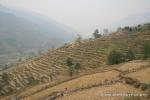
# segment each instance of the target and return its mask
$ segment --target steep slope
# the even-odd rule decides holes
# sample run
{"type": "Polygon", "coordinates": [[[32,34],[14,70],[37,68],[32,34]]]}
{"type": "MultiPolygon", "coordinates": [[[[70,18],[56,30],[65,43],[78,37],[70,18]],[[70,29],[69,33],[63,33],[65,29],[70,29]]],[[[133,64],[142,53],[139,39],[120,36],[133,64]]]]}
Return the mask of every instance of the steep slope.
{"type": "MultiPolygon", "coordinates": [[[[83,77],[78,78],[83,80],[77,83],[76,83],[74,78],[72,85],[73,84],[76,84],[84,82],[85,80],[87,83],[93,83],[95,85],[91,86],[93,84],[88,85],[87,89],[86,87],[85,89],[84,86],[80,87],[78,87],[78,89],[74,91],[71,90],[71,88],[68,88],[66,92],[66,90],[63,90],[63,92],[60,91],[54,94],[50,94],[52,92],[47,92],[49,93],[49,98],[48,96],[46,100],[50,100],[55,97],[56,100],[76,100],[80,99],[93,100],[97,99],[104,100],[112,100],[110,99],[119,100],[125,100],[125,98],[136,100],[149,100],[148,93],[148,88],[144,88],[144,86],[148,86],[148,84],[150,81],[148,81],[148,83],[144,81],[139,81],[135,79],[139,77],[135,77],[133,78],[123,77],[125,76],[136,73],[140,74],[140,76],[148,76],[144,78],[145,77],[143,77],[139,79],[144,79],[146,80],[150,78],[150,73],[144,73],[141,71],[145,70],[150,71],[149,69],[150,67],[150,62],[148,61],[133,61],[126,63],[115,66],[114,69],[101,73],[101,75],[105,75],[101,78],[101,76],[93,77],[92,75],[88,75],[91,76],[93,78],[97,78],[97,82],[94,81],[91,82],[90,77],[88,81],[83,77]],[[106,77],[113,77],[112,79],[108,79],[104,81],[99,81],[99,77],[100,78],[102,79],[105,78],[106,77]],[[115,70],[119,68],[125,68],[127,69],[122,71],[120,70],[115,70]],[[115,76],[113,75],[117,72],[114,71],[118,71],[119,75],[115,76]],[[140,67],[133,68],[131,67],[132,65],[134,66],[138,66],[140,67]],[[58,93],[62,93],[65,95],[58,95],[58,93]],[[109,76],[109,72],[114,72],[112,73],[109,76]],[[130,66],[130,70],[128,69],[129,67],[130,66]],[[96,83],[99,82],[99,85],[96,83]],[[82,79],[83,78],[85,79],[82,79]],[[133,96],[130,96],[131,95],[133,96]]],[[[46,90],[44,90],[38,93],[37,94],[39,94],[39,98],[38,99],[40,98],[40,95],[46,95],[46,93],[45,93],[48,89],[46,90]]],[[[37,96],[35,93],[35,95],[28,97],[28,98],[32,97],[37,96]]],[[[67,86],[67,82],[66,82],[62,84],[66,84],[66,88],[67,86]]],[[[56,87],[59,88],[60,88],[58,84],[56,87]]],[[[77,86],[75,85],[71,86],[73,87],[77,86]]],[[[49,90],[53,88],[52,86],[49,90]]],[[[42,96],[45,97],[47,96],[42,96]]],[[[65,87],[63,88],[65,89],[65,87]]]]}
{"type": "Polygon", "coordinates": [[[41,56],[41,57],[34,58],[29,60],[24,63],[15,66],[11,68],[4,71],[9,78],[8,84],[3,86],[0,92],[1,94],[8,95],[26,88],[30,86],[35,85],[41,83],[49,82],[52,83],[57,83],[61,81],[59,80],[65,80],[69,78],[69,72],[70,72],[69,68],[66,63],[68,57],[73,59],[74,61],[79,63],[82,69],[78,72],[79,76],[80,74],[84,74],[84,72],[91,72],[95,71],[99,69],[102,70],[106,68],[107,58],[108,52],[115,46],[121,51],[125,54],[128,48],[132,48],[133,49],[135,53],[136,59],[140,58],[142,55],[141,50],[141,46],[143,42],[143,41],[148,40],[150,39],[150,35],[149,32],[138,32],[136,33],[132,33],[130,34],[124,33],[120,35],[119,33],[119,35],[115,33],[114,34],[109,36],[105,36],[99,39],[83,41],[79,44],[78,43],[74,43],[64,47],[51,50],[46,54],[41,56]]]}

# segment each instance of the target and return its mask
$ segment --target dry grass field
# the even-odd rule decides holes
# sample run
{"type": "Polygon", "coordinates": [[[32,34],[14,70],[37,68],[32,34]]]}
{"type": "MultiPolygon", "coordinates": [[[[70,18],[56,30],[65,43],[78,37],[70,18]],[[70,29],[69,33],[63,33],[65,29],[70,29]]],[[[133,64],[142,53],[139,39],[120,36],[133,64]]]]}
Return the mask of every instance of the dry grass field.
{"type": "Polygon", "coordinates": [[[128,77],[132,77],[130,78],[136,79],[142,83],[146,83],[146,84],[150,83],[150,67],[146,68],[142,70],[132,73],[125,75],[128,77]]]}
{"type": "MultiPolygon", "coordinates": [[[[86,75],[58,84],[56,86],[48,87],[46,89],[45,87],[50,85],[51,82],[35,86],[26,90],[16,94],[16,96],[20,98],[19,100],[51,100],[50,98],[58,94],[64,93],[64,90],[65,92],[67,88],[67,96],[61,96],[56,99],[61,100],[83,100],[84,97],[87,100],[124,100],[124,97],[120,96],[121,97],[113,97],[113,98],[109,96],[108,97],[100,96],[100,94],[105,93],[133,93],[137,94],[142,93],[147,93],[147,92],[140,89],[136,88],[133,86],[125,83],[121,81],[114,82],[113,81],[116,80],[120,80],[119,78],[121,73],[122,73],[127,70],[121,71],[114,70],[117,68],[118,69],[123,67],[124,69],[128,69],[130,65],[130,67],[135,66],[139,66],[133,69],[139,68],[143,66],[148,66],[146,65],[150,62],[148,61],[140,61],[137,60],[133,61],[125,63],[118,65],[113,66],[112,69],[97,73],[86,75]],[[42,90],[38,92],[41,88],[44,88],[43,90],[42,90]],[[108,82],[113,82],[113,83],[108,84],[110,83],[108,82]]],[[[149,67],[146,67],[142,69],[135,72],[128,73],[124,76],[132,77],[133,79],[137,79],[142,82],[145,83],[149,83],[150,76],[149,67]]],[[[3,98],[1,99],[3,100],[10,100],[15,96],[13,95],[3,98]]]]}
{"type": "Polygon", "coordinates": [[[102,73],[98,73],[90,75],[83,76],[83,77],[72,80],[61,84],[45,90],[38,93],[34,95],[28,97],[23,99],[26,100],[26,99],[28,100],[32,99],[35,100],[41,98],[47,97],[47,96],[52,94],[54,92],[60,92],[65,90],[66,87],[69,90],[67,91],[72,91],[77,89],[89,87],[95,85],[97,85],[104,82],[106,80],[111,80],[119,75],[120,72],[118,72],[113,70],[111,71],[110,71],[102,73]]]}
{"type": "Polygon", "coordinates": [[[120,94],[118,95],[124,94],[122,95],[129,94],[145,94],[145,93],[138,89],[134,88],[131,86],[125,84],[119,83],[117,83],[112,85],[106,86],[96,87],[89,89],[87,89],[73,93],[66,96],[61,97],[56,100],[124,100],[125,96],[111,96],[108,94],[115,95],[120,94]],[[106,94],[107,96],[104,95],[106,94]]]}
{"type": "Polygon", "coordinates": [[[135,61],[134,61],[127,63],[123,64],[118,68],[116,69],[123,71],[128,71],[140,68],[144,66],[146,66],[150,64],[150,62],[147,61],[137,60],[135,61]]]}

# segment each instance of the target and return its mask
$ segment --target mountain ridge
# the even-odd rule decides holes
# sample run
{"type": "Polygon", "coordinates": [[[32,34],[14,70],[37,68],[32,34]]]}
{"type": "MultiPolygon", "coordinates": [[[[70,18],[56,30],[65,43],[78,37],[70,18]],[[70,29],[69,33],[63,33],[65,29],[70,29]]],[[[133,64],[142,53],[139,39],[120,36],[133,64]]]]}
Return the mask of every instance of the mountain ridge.
{"type": "MultiPolygon", "coordinates": [[[[24,12],[19,14],[19,10],[18,12],[13,10],[12,11],[9,9],[2,6],[3,9],[0,10],[0,14],[1,20],[0,19],[1,24],[0,25],[0,34],[3,41],[5,38],[6,37],[11,37],[15,40],[14,41],[19,39],[19,38],[23,41],[16,41],[16,47],[18,45],[20,44],[25,46],[27,46],[33,43],[33,45],[28,47],[31,49],[32,46],[38,48],[49,48],[55,46],[57,47],[65,43],[73,40],[75,36],[75,35],[73,32],[69,31],[68,32],[66,27],[66,29],[62,28],[62,26],[57,23],[50,21],[47,20],[49,19],[42,19],[42,16],[41,18],[36,15],[28,15],[31,13],[24,12]],[[23,39],[24,36],[28,36],[26,37],[26,39],[23,39]],[[28,42],[26,43],[21,44],[22,42],[28,42]],[[67,35],[64,37],[65,33],[67,35]],[[9,35],[11,36],[7,36],[7,34],[9,35]],[[28,38],[29,40],[25,40],[28,38]],[[29,43],[28,43],[29,41],[31,42],[29,43]],[[22,13],[22,18],[21,16],[22,13]],[[1,36],[6,36],[4,37],[1,36]],[[14,33],[14,37],[13,35],[14,33]],[[24,35],[22,36],[20,35],[24,35]],[[16,39],[15,37],[16,35],[16,39]],[[22,37],[18,37],[20,36],[22,37]],[[35,39],[34,37],[35,35],[35,39]],[[18,42],[18,44],[17,43],[18,42]]],[[[9,45],[10,44],[5,41],[6,42],[8,47],[9,45]]],[[[20,46],[19,48],[17,47],[16,49],[20,49],[21,52],[20,46]]],[[[1,51],[8,51],[5,49],[1,51]]],[[[12,45],[14,48],[15,49],[15,45],[12,45]]],[[[1,44],[3,43],[2,41],[1,44]]],[[[10,46],[11,47],[11,43],[10,46]]],[[[2,49],[2,46],[1,47],[2,49]]]]}

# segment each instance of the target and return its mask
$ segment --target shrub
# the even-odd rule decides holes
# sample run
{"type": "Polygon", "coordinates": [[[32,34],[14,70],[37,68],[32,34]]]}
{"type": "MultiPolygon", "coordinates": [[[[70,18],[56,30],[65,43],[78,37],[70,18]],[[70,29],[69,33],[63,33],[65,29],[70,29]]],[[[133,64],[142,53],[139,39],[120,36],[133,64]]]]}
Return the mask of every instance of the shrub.
{"type": "Polygon", "coordinates": [[[68,66],[72,66],[73,64],[73,59],[71,58],[67,58],[67,62],[66,60],[68,66]]]}
{"type": "Polygon", "coordinates": [[[128,49],[126,56],[127,61],[130,61],[135,59],[135,55],[133,51],[130,49],[128,49]]]}
{"type": "Polygon", "coordinates": [[[10,77],[9,76],[8,74],[4,72],[1,76],[2,78],[2,83],[8,84],[9,82],[10,77]]]}
{"type": "Polygon", "coordinates": [[[29,77],[28,80],[29,83],[27,84],[31,85],[35,85],[39,84],[40,81],[33,78],[34,77],[29,77]]]}
{"type": "Polygon", "coordinates": [[[145,59],[150,58],[150,42],[145,42],[142,46],[142,51],[144,60],[145,59]]]}
{"type": "Polygon", "coordinates": [[[67,58],[67,62],[66,60],[67,65],[69,68],[69,75],[72,76],[74,75],[72,74],[78,73],[78,72],[81,68],[79,63],[75,61],[71,58],[67,58]]]}
{"type": "Polygon", "coordinates": [[[141,87],[142,90],[146,90],[147,88],[147,84],[142,84],[141,87]]]}
{"type": "Polygon", "coordinates": [[[150,90],[150,83],[146,84],[141,88],[144,88],[146,90],[150,90]]]}
{"type": "Polygon", "coordinates": [[[109,53],[108,58],[108,64],[118,64],[125,61],[124,55],[120,52],[115,50],[113,50],[109,53]]]}
{"type": "Polygon", "coordinates": [[[74,69],[75,67],[76,70],[80,70],[80,68],[81,68],[79,63],[75,63],[74,69]]]}
{"type": "Polygon", "coordinates": [[[69,46],[70,45],[66,43],[60,48],[68,48],[69,46]]]}
{"type": "Polygon", "coordinates": [[[101,37],[103,35],[99,34],[99,30],[97,29],[96,29],[93,34],[94,38],[96,39],[101,37]]]}
{"type": "Polygon", "coordinates": [[[81,35],[78,34],[78,36],[75,42],[77,43],[81,43],[82,38],[81,35]]]}
{"type": "Polygon", "coordinates": [[[75,70],[74,70],[72,66],[69,66],[69,75],[72,76],[73,76],[75,70]]]}

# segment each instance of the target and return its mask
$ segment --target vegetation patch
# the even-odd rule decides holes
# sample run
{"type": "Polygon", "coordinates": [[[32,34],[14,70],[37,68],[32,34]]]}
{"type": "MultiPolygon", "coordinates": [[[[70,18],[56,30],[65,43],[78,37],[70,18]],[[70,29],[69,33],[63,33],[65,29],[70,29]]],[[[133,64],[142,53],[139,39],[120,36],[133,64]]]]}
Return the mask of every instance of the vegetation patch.
{"type": "Polygon", "coordinates": [[[116,50],[113,50],[109,53],[108,58],[108,64],[118,64],[125,61],[125,56],[123,55],[124,54],[116,50]]]}
{"type": "Polygon", "coordinates": [[[66,62],[68,67],[69,67],[69,75],[72,76],[77,73],[78,73],[81,68],[79,63],[75,61],[71,58],[67,58],[66,62]]]}
{"type": "Polygon", "coordinates": [[[147,42],[144,42],[142,46],[143,58],[146,59],[150,58],[150,41],[145,41],[147,42]]]}
{"type": "Polygon", "coordinates": [[[126,56],[127,61],[130,61],[135,59],[135,55],[133,51],[130,49],[128,49],[126,56]]]}
{"type": "Polygon", "coordinates": [[[36,85],[40,83],[40,81],[33,78],[34,77],[29,77],[28,80],[28,85],[36,85]]]}

